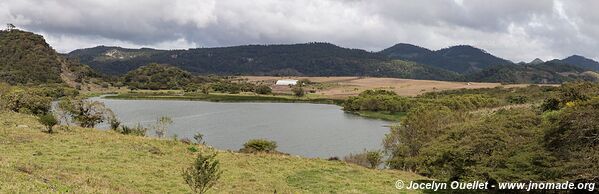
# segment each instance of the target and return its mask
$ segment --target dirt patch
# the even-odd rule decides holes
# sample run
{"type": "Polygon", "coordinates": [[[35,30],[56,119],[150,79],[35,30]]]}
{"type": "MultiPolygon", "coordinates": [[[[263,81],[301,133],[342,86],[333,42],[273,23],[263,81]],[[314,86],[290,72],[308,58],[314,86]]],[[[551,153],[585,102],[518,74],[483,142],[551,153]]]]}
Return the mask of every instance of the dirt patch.
{"type": "Polygon", "coordinates": [[[273,92],[289,93],[292,89],[287,86],[274,86],[275,80],[284,79],[307,79],[313,82],[321,83],[314,86],[309,86],[307,90],[313,90],[315,94],[321,95],[329,98],[340,99],[344,99],[350,96],[354,96],[365,90],[372,89],[380,89],[391,90],[402,96],[414,96],[428,92],[448,90],[463,89],[491,88],[500,86],[508,88],[513,87],[525,87],[530,84],[517,84],[503,85],[499,83],[460,82],[441,81],[429,80],[400,79],[396,78],[383,78],[361,77],[283,77],[261,76],[244,76],[243,78],[251,82],[258,83],[268,84],[273,86],[273,92]]]}

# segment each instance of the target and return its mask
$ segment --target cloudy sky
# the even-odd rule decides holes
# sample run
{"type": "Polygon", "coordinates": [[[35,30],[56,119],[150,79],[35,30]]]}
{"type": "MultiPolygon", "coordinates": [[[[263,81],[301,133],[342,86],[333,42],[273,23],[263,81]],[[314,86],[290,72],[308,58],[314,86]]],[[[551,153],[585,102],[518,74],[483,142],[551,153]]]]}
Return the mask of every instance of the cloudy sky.
{"type": "Polygon", "coordinates": [[[329,42],[345,47],[377,51],[401,42],[414,44],[433,49],[438,49],[459,44],[467,44],[482,48],[498,56],[515,61],[529,61],[538,57],[543,59],[562,58],[575,53],[599,60],[599,10],[599,1],[587,0],[373,0],[154,0],[1,0],[0,5],[0,23],[14,23],[19,28],[43,34],[54,48],[61,52],[68,52],[74,49],[104,45],[111,45],[127,47],[151,47],[165,49],[226,46],[249,44],[277,44],[311,42],[329,42]]]}

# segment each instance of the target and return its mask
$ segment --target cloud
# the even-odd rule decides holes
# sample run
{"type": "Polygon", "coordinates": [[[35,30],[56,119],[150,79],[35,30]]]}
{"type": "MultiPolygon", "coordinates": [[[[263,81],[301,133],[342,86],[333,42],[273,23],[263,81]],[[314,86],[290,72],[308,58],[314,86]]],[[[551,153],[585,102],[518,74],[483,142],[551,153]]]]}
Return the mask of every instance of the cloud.
{"type": "Polygon", "coordinates": [[[251,44],[275,44],[319,41],[335,43],[341,46],[376,51],[400,42],[410,43],[436,49],[458,44],[470,44],[484,49],[501,57],[516,61],[529,61],[538,57],[545,59],[560,58],[573,54],[579,54],[598,59],[599,43],[595,37],[599,37],[599,13],[593,10],[599,3],[594,1],[574,0],[514,0],[492,1],[468,0],[371,0],[258,0],[254,1],[238,0],[176,0],[170,1],[154,0],[4,0],[0,4],[0,22],[13,23],[22,28],[43,34],[54,48],[62,52],[67,52],[77,48],[99,45],[112,45],[132,47],[153,47],[165,49],[224,46],[251,44]]]}

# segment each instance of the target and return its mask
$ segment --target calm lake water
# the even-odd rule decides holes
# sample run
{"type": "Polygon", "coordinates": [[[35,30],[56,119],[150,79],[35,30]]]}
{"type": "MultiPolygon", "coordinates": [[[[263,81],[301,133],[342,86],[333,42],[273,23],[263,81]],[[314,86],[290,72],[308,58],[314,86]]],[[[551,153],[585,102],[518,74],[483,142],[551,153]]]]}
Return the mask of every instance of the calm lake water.
{"type": "MultiPolygon", "coordinates": [[[[139,123],[149,126],[155,123],[157,118],[164,116],[172,117],[173,121],[166,136],[171,137],[176,134],[180,138],[188,138],[193,140],[193,135],[197,132],[202,133],[207,144],[220,149],[239,150],[248,139],[263,138],[276,141],[279,145],[278,150],[283,152],[301,156],[327,158],[333,156],[340,157],[367,149],[380,149],[383,137],[389,130],[389,122],[378,120],[368,119],[343,112],[339,106],[319,104],[293,103],[229,103],[194,101],[148,100],[118,100],[94,98],[93,100],[101,101],[114,111],[124,124],[130,126],[139,123]]],[[[149,131],[147,135],[154,135],[154,131],[149,131]]]]}

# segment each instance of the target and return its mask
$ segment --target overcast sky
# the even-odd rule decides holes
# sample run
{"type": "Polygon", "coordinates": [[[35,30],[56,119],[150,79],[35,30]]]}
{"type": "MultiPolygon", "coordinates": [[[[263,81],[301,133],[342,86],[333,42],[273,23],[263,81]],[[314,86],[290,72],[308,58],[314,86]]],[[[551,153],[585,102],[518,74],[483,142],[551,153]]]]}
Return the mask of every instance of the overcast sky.
{"type": "Polygon", "coordinates": [[[433,49],[437,49],[460,44],[469,44],[486,50],[500,57],[515,61],[529,61],[538,57],[545,60],[577,54],[599,59],[599,1],[590,0],[368,0],[190,0],[0,0],[0,23],[14,23],[19,28],[42,34],[54,48],[61,52],[100,45],[110,45],[126,47],[151,47],[165,49],[226,46],[250,44],[277,44],[315,42],[329,42],[345,47],[377,51],[401,42],[414,44],[433,49]]]}

